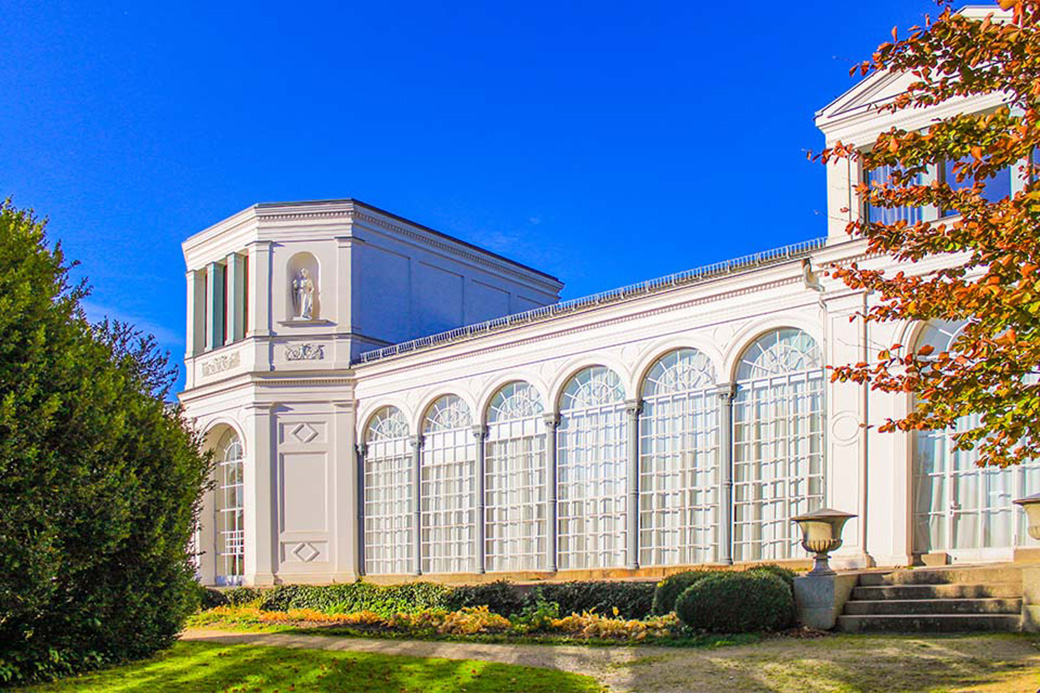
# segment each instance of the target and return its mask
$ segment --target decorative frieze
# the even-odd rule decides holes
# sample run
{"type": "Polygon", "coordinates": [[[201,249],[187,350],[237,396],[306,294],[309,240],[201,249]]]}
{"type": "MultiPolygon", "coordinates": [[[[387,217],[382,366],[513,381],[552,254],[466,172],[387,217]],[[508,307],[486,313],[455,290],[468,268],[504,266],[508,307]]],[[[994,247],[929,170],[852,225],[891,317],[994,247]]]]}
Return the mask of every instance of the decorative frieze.
{"type": "Polygon", "coordinates": [[[201,368],[203,377],[207,377],[237,368],[241,365],[241,357],[240,352],[234,352],[229,354],[224,354],[217,356],[202,363],[201,368]]]}
{"type": "Polygon", "coordinates": [[[318,360],[324,360],[325,356],[323,344],[315,343],[298,343],[294,344],[287,344],[285,347],[285,357],[287,361],[318,360]]]}

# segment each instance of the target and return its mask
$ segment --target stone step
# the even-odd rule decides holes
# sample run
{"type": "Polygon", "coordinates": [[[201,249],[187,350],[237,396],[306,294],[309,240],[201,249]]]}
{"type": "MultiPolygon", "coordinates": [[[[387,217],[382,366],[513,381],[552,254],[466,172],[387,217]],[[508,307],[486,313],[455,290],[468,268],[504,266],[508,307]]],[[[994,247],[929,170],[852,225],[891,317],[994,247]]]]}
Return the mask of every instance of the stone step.
{"type": "Polygon", "coordinates": [[[1021,569],[1006,566],[975,568],[951,568],[921,569],[863,573],[859,580],[859,586],[880,586],[912,584],[980,584],[1021,582],[1021,569]]]}
{"type": "Polygon", "coordinates": [[[1019,615],[1021,611],[1022,599],[983,598],[981,599],[923,599],[901,600],[890,599],[874,601],[856,600],[847,602],[844,611],[845,615],[931,615],[954,614],[992,614],[1019,615]]]}
{"type": "Polygon", "coordinates": [[[853,589],[851,599],[871,601],[888,600],[923,600],[948,599],[1018,598],[1022,596],[1022,583],[995,583],[993,584],[921,584],[857,587],[853,589]]]}
{"type": "Polygon", "coordinates": [[[1013,632],[1021,630],[1021,616],[988,614],[980,615],[944,614],[946,615],[843,615],[838,617],[837,629],[847,632],[898,632],[902,633],[919,632],[1013,632]]]}

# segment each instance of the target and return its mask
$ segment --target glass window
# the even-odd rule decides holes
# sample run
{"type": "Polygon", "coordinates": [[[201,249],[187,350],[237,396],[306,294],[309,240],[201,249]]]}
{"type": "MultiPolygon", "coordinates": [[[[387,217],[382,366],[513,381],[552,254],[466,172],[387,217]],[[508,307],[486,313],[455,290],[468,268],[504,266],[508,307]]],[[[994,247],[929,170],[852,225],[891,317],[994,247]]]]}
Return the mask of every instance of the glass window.
{"type": "MultiPolygon", "coordinates": [[[[1012,170],[1008,168],[1000,171],[992,178],[985,181],[985,188],[982,195],[983,199],[992,203],[1008,198],[1011,193],[1011,180],[1012,170]]],[[[945,161],[940,170],[941,179],[949,185],[952,189],[957,191],[972,188],[974,181],[970,176],[959,182],[954,169],[955,161],[945,161]]],[[[957,210],[951,208],[943,210],[943,217],[953,216],[958,214],[957,210]]],[[[969,156],[956,161],[962,162],[973,161],[969,156]]]]}
{"type": "Polygon", "coordinates": [[[717,559],[718,533],[719,414],[718,395],[712,390],[717,380],[711,362],[702,352],[692,349],[680,349],[662,356],[648,372],[642,388],[643,406],[640,418],[640,565],[677,565],[711,562],[717,559]]]}
{"type": "Polygon", "coordinates": [[[475,480],[476,472],[476,445],[469,408],[462,399],[454,395],[446,395],[435,401],[428,410],[423,423],[424,440],[421,457],[421,527],[422,573],[474,572],[474,548],[476,526],[475,480]]]}
{"type": "Polygon", "coordinates": [[[222,437],[218,445],[216,523],[217,585],[240,585],[244,572],[244,507],[243,452],[241,441],[235,432],[229,429],[222,437]]]}
{"type": "Polygon", "coordinates": [[[364,433],[365,451],[363,458],[364,472],[363,484],[364,548],[365,573],[370,575],[385,574],[410,574],[415,572],[414,546],[413,505],[414,474],[408,424],[400,410],[388,405],[382,408],[372,417],[364,433]]]}
{"type": "MultiPolygon", "coordinates": [[[[922,220],[921,207],[912,207],[906,206],[894,208],[873,207],[867,202],[864,206],[866,219],[872,222],[886,224],[893,224],[899,221],[905,221],[909,224],[914,224],[922,220]]],[[[895,167],[889,166],[881,166],[872,170],[864,172],[864,181],[873,188],[889,182],[895,167]]],[[[919,178],[913,184],[920,184],[919,178]]]]}
{"type": "Polygon", "coordinates": [[[627,426],[624,401],[625,394],[618,375],[607,367],[597,366],[580,371],[567,383],[560,401],[561,414],[557,435],[558,569],[581,569],[624,566],[626,561],[627,516],[625,502],[627,487],[626,463],[627,451],[627,426]]]}
{"type": "Polygon", "coordinates": [[[737,561],[784,559],[802,555],[798,545],[801,535],[789,518],[822,508],[824,493],[824,371],[820,350],[813,338],[801,330],[786,328],[765,334],[747,348],[738,367],[733,416],[733,491],[734,497],[733,558],[737,561]]]}
{"type": "Polygon", "coordinates": [[[535,388],[526,382],[514,382],[504,386],[492,398],[487,414],[488,427],[485,449],[485,557],[487,571],[543,570],[547,568],[548,525],[546,439],[543,404],[535,388]]]}

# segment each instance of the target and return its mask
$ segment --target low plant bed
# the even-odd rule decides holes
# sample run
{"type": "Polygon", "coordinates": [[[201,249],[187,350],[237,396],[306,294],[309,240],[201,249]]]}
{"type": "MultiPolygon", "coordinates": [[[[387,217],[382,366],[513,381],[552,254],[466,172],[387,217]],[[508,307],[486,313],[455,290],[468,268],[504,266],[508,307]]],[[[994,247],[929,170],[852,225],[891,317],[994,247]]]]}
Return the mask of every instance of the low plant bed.
{"type": "Polygon", "coordinates": [[[481,642],[607,645],[648,644],[678,646],[713,646],[754,642],[759,638],[752,634],[725,636],[694,633],[684,628],[673,614],[639,620],[592,612],[560,616],[548,605],[542,609],[531,611],[508,619],[492,612],[485,607],[466,607],[457,611],[431,610],[416,614],[403,613],[385,617],[368,611],[348,614],[329,614],[307,609],[268,611],[253,607],[218,607],[198,613],[189,620],[188,627],[193,628],[263,632],[289,632],[302,634],[401,639],[444,640],[481,642]]]}

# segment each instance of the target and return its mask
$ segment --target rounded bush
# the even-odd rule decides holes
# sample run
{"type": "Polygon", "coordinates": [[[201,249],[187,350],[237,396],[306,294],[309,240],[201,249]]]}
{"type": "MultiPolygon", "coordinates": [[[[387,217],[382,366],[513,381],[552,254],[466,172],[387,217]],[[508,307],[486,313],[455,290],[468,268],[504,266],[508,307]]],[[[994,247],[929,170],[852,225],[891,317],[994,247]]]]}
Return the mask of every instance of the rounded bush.
{"type": "Polygon", "coordinates": [[[794,614],[794,602],[792,592],[781,578],[771,572],[770,571],[722,572],[705,577],[686,589],[677,599],[675,610],[682,623],[693,629],[717,633],[738,633],[775,630],[788,626],[792,622],[794,614]]]}
{"type": "Polygon", "coordinates": [[[686,589],[705,577],[714,574],[718,571],[699,570],[676,573],[659,582],[654,591],[651,611],[653,615],[662,616],[674,611],[676,600],[686,589]]]}
{"type": "Polygon", "coordinates": [[[781,578],[793,593],[794,578],[796,575],[795,571],[789,569],[775,564],[761,564],[749,568],[750,571],[763,571],[771,573],[781,578]]]}

